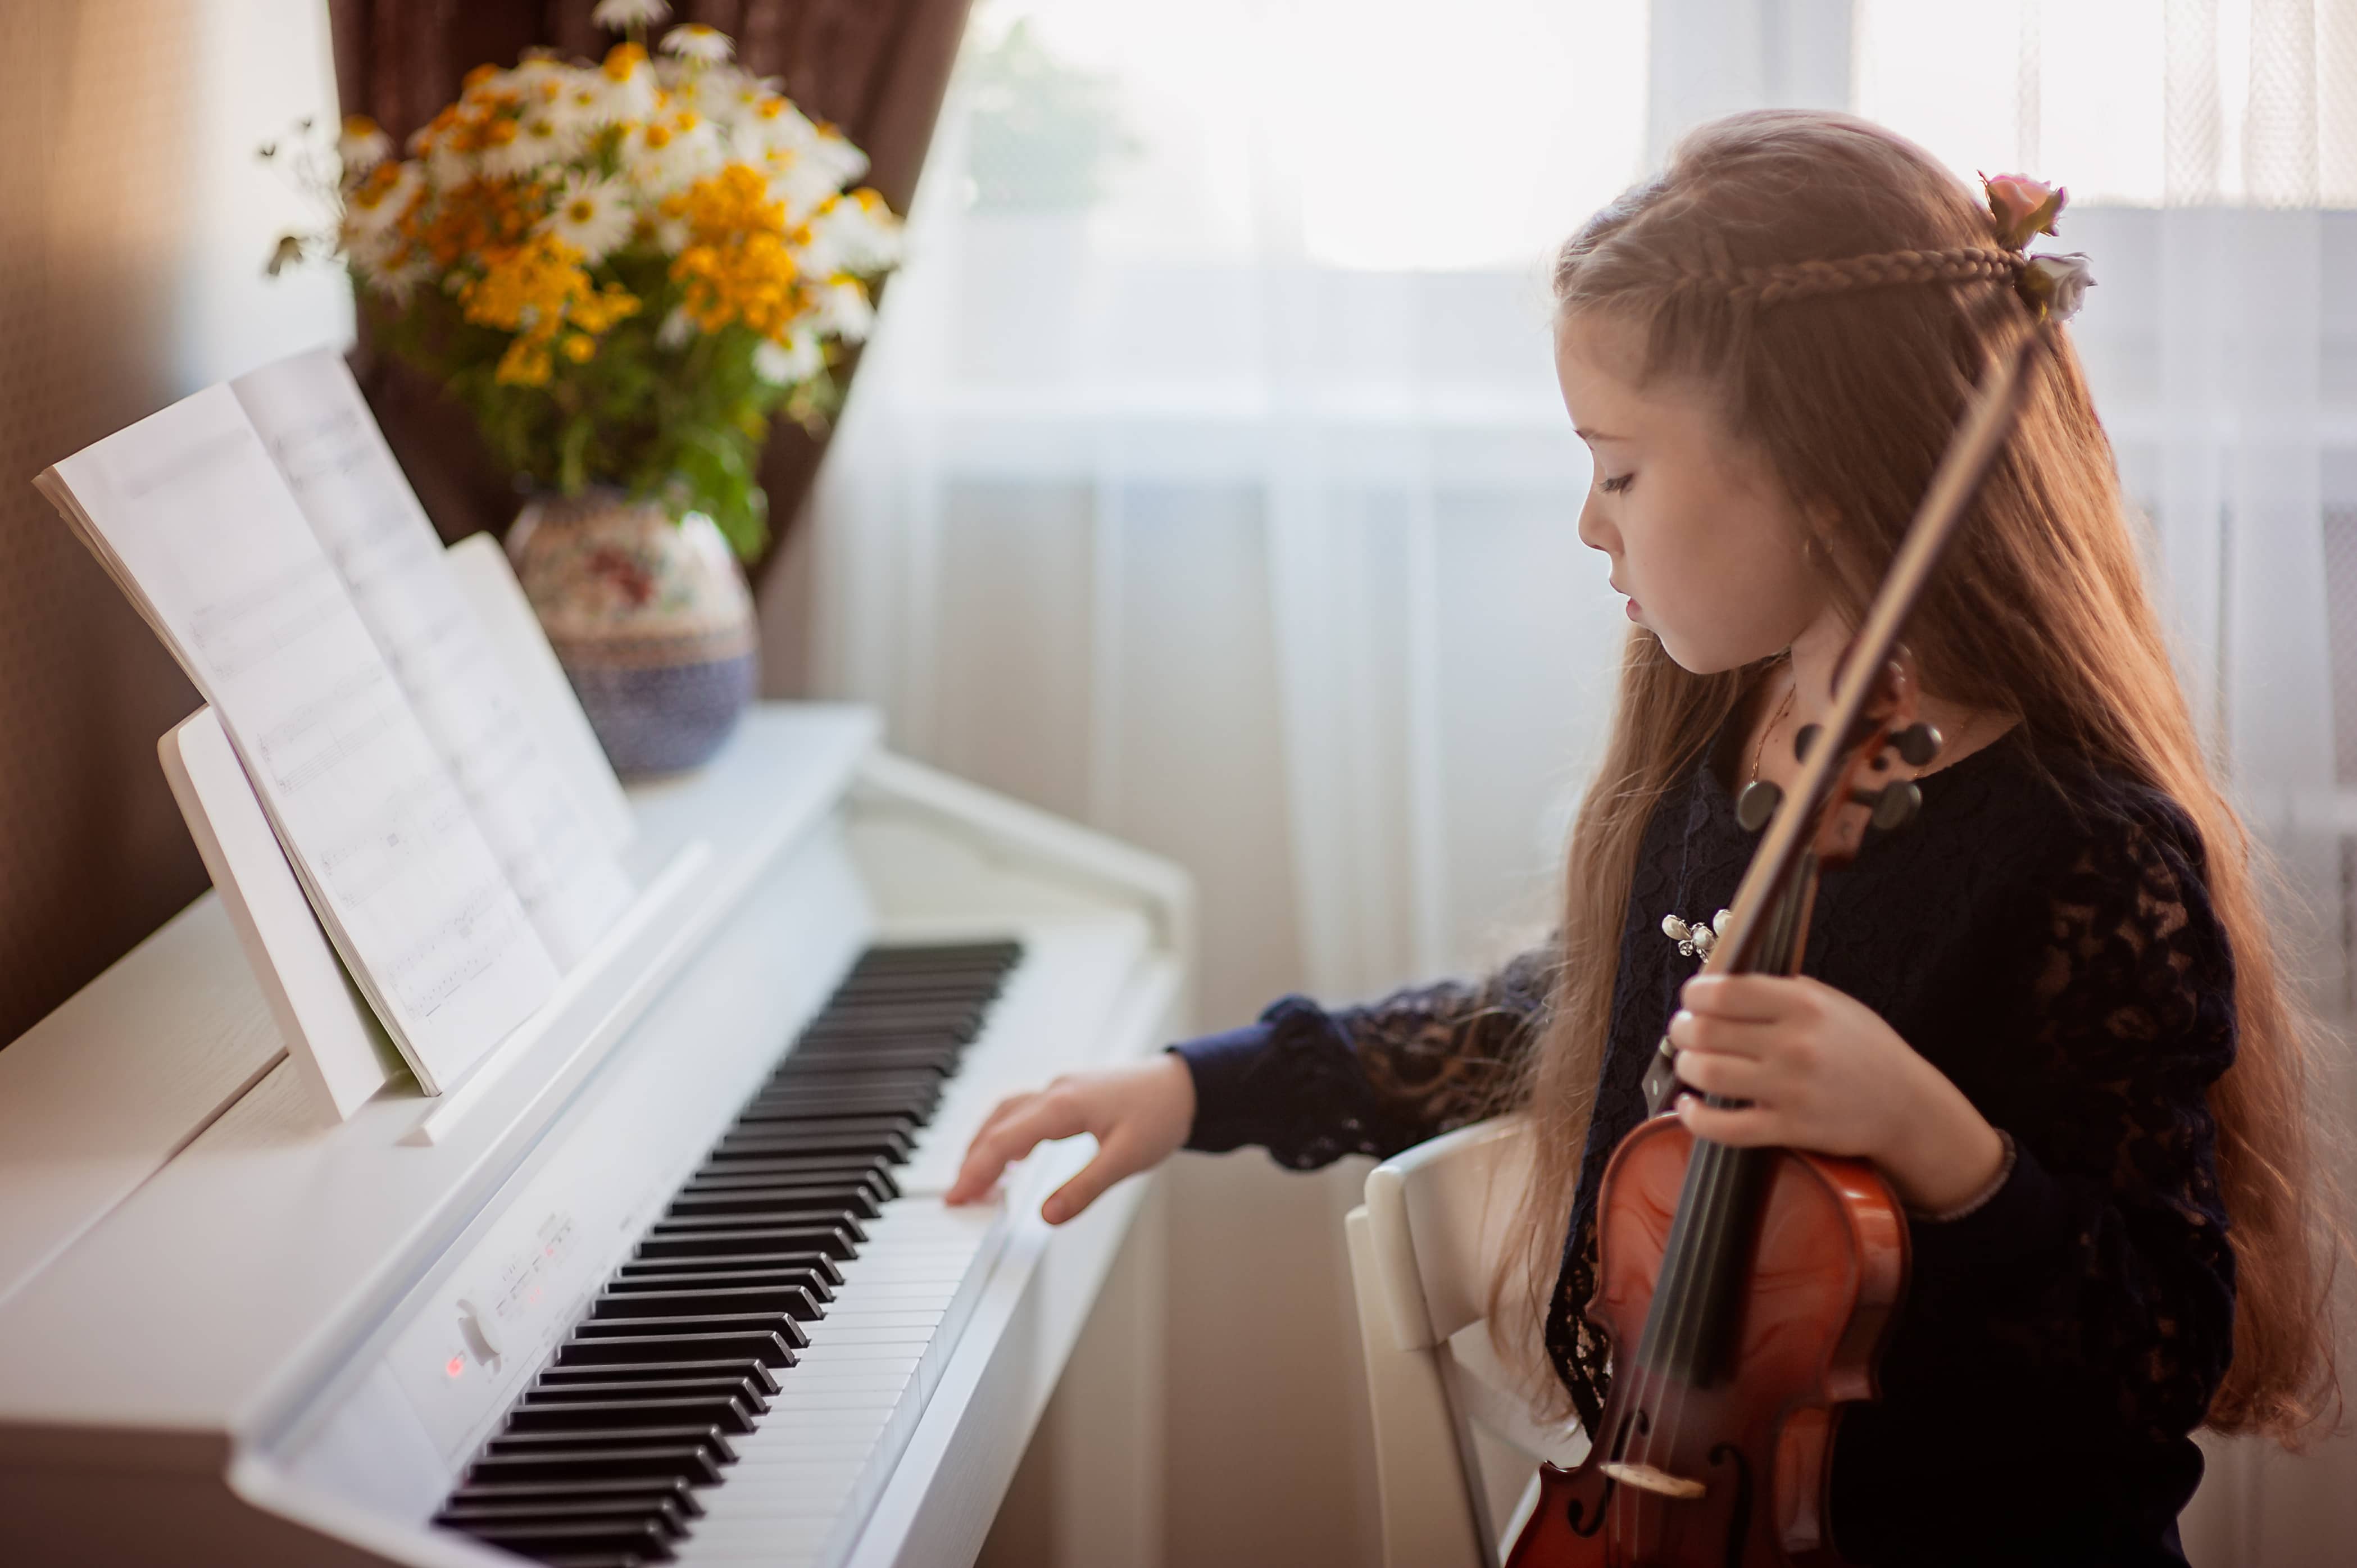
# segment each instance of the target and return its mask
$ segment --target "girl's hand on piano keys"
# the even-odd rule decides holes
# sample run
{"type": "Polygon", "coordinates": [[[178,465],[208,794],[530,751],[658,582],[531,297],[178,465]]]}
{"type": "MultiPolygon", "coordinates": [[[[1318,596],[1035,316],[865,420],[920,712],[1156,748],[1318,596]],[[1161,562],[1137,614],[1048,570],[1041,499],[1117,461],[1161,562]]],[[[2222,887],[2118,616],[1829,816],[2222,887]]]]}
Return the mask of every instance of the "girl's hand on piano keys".
{"type": "Polygon", "coordinates": [[[1094,1135],[1100,1144],[1096,1157],[1042,1203],[1041,1215],[1053,1225],[1075,1217],[1118,1180],[1157,1165],[1182,1145],[1193,1123],[1195,1099],[1190,1070],[1176,1053],[1161,1053],[1146,1064],[1060,1076],[1039,1091],[1014,1096],[1001,1102],[985,1120],[944,1200],[954,1206],[987,1197],[1007,1165],[1029,1154],[1040,1143],[1086,1133],[1094,1135]]]}

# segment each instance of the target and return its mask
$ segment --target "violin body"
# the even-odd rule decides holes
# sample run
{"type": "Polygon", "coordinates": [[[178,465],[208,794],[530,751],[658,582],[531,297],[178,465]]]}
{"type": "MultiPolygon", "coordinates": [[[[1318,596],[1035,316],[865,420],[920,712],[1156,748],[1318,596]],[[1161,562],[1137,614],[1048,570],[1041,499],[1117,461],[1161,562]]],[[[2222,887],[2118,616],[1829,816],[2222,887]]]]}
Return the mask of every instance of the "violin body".
{"type": "Polygon", "coordinates": [[[1876,1363],[1903,1294],[1909,1265],[1907,1220],[1894,1193],[1868,1162],[1788,1150],[1760,1150],[1756,1244],[1747,1273],[1735,1283],[1729,1362],[1741,1372],[1693,1380],[1643,1363],[1638,1351],[1696,1143],[1674,1114],[1643,1122],[1617,1150],[1601,1182],[1598,1208],[1599,1284],[1587,1316],[1615,1345],[1612,1388],[1588,1455],[1576,1470],[1542,1466],[1540,1503],[1507,1560],[1507,1568],[1738,1568],[1838,1563],[1825,1521],[1832,1440],[1843,1403],[1876,1396],[1876,1363]],[[1684,1497],[1656,1488],[1674,1482],[1701,1489],[1684,1497]]]}

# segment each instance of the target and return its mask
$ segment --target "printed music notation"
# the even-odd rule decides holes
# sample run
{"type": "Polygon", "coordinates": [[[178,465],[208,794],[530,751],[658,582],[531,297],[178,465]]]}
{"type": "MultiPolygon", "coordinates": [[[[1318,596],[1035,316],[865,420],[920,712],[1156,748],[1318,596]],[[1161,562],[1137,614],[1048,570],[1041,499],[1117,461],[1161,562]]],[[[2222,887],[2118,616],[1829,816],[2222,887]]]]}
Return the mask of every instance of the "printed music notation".
{"type": "Polygon", "coordinates": [[[532,935],[509,888],[501,881],[485,881],[465,896],[445,922],[393,961],[390,980],[404,1004],[423,1017],[431,1017],[469,984],[492,968],[511,948],[532,935]]]}
{"type": "Polygon", "coordinates": [[[261,663],[290,651],[307,637],[329,623],[339,612],[341,591],[338,579],[323,558],[287,564],[273,580],[225,598],[199,604],[189,612],[188,635],[198,651],[224,676],[236,677],[261,663]]]}
{"type": "Polygon", "coordinates": [[[414,714],[445,761],[492,854],[506,870],[537,932],[560,968],[570,967],[628,906],[634,891],[579,801],[534,737],[520,699],[450,574],[438,538],[403,476],[341,358],[325,350],[285,360],[241,379],[233,387],[322,546],[342,573],[343,585],[414,714]]]}
{"type": "Polygon", "coordinates": [[[429,1089],[455,1079],[554,991],[558,973],[436,744],[427,735],[328,553],[235,392],[215,386],[59,463],[44,482],[167,641],[221,719],[326,933],[396,1043],[429,1089]]]}
{"type": "Polygon", "coordinates": [[[257,737],[256,745],[271,775],[285,791],[298,791],[360,757],[400,714],[400,698],[382,666],[363,666],[348,671],[333,688],[311,700],[257,737]]]}

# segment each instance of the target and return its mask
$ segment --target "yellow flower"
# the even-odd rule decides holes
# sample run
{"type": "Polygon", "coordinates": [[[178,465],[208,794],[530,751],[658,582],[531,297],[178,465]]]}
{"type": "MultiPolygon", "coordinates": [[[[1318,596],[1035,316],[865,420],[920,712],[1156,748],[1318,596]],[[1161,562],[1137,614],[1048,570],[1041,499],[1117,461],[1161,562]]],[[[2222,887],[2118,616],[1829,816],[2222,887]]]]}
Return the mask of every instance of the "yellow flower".
{"type": "Polygon", "coordinates": [[[761,173],[747,165],[733,163],[663,203],[663,215],[686,225],[687,241],[672,264],[671,277],[683,286],[683,308],[698,328],[710,334],[738,321],[765,338],[781,338],[808,307],[801,284],[802,274],[789,242],[783,204],[770,198],[761,173]]]}
{"type": "Polygon", "coordinates": [[[577,363],[594,351],[594,338],[640,309],[638,298],[618,285],[597,286],[582,263],[582,252],[552,234],[535,234],[516,246],[500,248],[486,255],[483,275],[462,285],[459,295],[466,320],[518,334],[501,359],[496,380],[508,384],[545,385],[553,371],[551,345],[565,336],[564,351],[577,363]],[[587,353],[572,347],[574,338],[587,346],[587,353]]]}

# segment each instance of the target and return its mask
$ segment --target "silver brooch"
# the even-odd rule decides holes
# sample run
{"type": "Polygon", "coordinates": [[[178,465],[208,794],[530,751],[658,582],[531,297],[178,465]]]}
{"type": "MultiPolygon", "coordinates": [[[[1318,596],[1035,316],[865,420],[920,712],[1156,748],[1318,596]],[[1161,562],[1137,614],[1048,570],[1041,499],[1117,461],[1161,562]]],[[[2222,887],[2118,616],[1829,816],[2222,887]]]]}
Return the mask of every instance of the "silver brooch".
{"type": "Polygon", "coordinates": [[[1707,958],[1716,941],[1731,918],[1731,909],[1721,908],[1708,924],[1699,922],[1688,923],[1674,914],[1665,915],[1660,924],[1663,934],[1677,942],[1681,954],[1707,958]]]}

